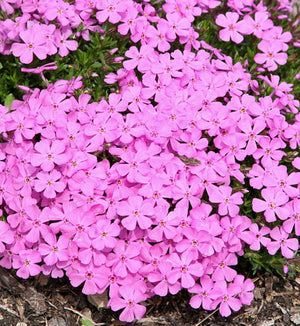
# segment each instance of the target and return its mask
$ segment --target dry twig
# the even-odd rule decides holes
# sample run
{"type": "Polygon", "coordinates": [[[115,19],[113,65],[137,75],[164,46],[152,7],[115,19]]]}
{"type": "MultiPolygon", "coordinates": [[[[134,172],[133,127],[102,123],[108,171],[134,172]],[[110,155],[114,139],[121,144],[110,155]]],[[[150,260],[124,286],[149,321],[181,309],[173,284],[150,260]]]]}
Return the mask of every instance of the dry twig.
{"type": "Polygon", "coordinates": [[[219,309],[220,308],[216,308],[212,313],[205,317],[205,318],[195,325],[193,326],[198,326],[202,324],[203,324],[203,322],[210,318],[210,317],[216,313],[219,309]]]}
{"type": "Polygon", "coordinates": [[[96,323],[92,320],[84,315],[78,311],[71,308],[65,307],[64,308],[64,309],[72,312],[75,314],[79,315],[82,318],[84,318],[88,320],[94,324],[94,326],[99,326],[104,325],[104,326],[107,324],[103,323],[96,323]]]}

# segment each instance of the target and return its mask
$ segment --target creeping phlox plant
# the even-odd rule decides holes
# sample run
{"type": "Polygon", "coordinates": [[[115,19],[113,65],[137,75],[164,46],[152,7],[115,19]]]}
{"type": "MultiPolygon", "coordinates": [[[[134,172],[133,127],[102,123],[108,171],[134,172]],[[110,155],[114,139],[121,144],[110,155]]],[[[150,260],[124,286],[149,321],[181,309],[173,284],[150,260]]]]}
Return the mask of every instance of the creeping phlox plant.
{"type": "Polygon", "coordinates": [[[288,259],[293,257],[299,246],[297,238],[300,234],[300,131],[299,101],[293,95],[293,84],[283,81],[273,72],[288,63],[288,50],[299,48],[299,25],[293,14],[293,1],[277,1],[231,0],[226,2],[202,0],[135,1],[131,0],[77,0],[73,1],[21,0],[1,0],[0,5],[0,50],[2,54],[16,56],[23,65],[50,57],[42,67],[22,67],[23,73],[40,73],[47,86],[43,89],[20,86],[26,93],[22,100],[14,100],[10,107],[1,104],[0,183],[0,201],[2,212],[0,224],[0,265],[17,270],[17,276],[24,278],[42,273],[57,278],[66,274],[74,287],[83,284],[82,292],[86,294],[102,293],[109,288],[109,306],[116,311],[122,309],[120,319],[129,322],[144,315],[147,309],[141,302],[154,295],[177,294],[183,287],[191,293],[190,305],[195,308],[214,309],[218,306],[222,316],[227,316],[252,302],[254,283],[236,272],[238,256],[264,250],[272,255],[278,252],[288,259]],[[85,80],[80,77],[48,83],[43,72],[57,69],[61,62],[51,62],[56,52],[61,58],[78,49],[80,38],[88,42],[92,33],[100,33],[103,39],[113,25],[128,43],[122,54],[115,48],[110,53],[121,68],[106,75],[105,82],[116,89],[98,101],[84,91],[85,80]],[[241,44],[249,37],[257,48],[248,62],[242,63],[206,42],[202,18],[206,16],[222,41],[241,44]],[[283,29],[279,23],[290,27],[290,31],[283,29]]]}

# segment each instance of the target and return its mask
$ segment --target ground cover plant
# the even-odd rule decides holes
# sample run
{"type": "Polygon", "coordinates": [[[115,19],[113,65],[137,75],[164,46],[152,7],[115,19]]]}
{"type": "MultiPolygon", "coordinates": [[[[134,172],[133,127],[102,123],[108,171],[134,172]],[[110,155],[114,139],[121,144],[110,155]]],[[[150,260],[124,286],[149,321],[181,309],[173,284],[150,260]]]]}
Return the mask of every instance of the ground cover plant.
{"type": "Polygon", "coordinates": [[[254,284],[237,269],[240,258],[251,262],[254,272],[260,268],[286,273],[296,268],[289,260],[298,251],[300,230],[300,131],[299,98],[300,62],[299,58],[300,14],[294,1],[228,1],[186,0],[151,1],[115,0],[35,1],[5,0],[0,2],[1,102],[0,200],[2,215],[0,226],[0,266],[16,269],[18,277],[25,278],[42,273],[57,278],[66,274],[74,287],[81,285],[84,294],[109,292],[109,306],[116,311],[122,310],[120,320],[131,322],[144,316],[146,308],[142,303],[153,295],[175,294],[185,287],[191,295],[190,306],[213,311],[218,306],[221,315],[226,317],[252,301],[254,284]]]}

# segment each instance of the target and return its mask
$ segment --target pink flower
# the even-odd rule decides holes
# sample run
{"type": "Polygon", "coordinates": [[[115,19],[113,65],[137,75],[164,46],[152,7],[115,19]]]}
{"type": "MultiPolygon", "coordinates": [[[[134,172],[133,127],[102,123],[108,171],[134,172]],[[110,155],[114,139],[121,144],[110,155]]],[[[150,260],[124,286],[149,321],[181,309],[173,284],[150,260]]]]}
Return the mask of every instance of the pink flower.
{"type": "Polygon", "coordinates": [[[166,17],[169,25],[169,30],[167,33],[168,38],[172,41],[176,39],[176,35],[181,36],[186,36],[188,35],[188,31],[191,25],[191,24],[186,18],[182,18],[177,12],[175,13],[167,13],[166,17]]]}
{"type": "Polygon", "coordinates": [[[34,119],[32,119],[28,117],[20,112],[13,111],[9,116],[10,119],[6,122],[7,131],[12,130],[14,131],[14,138],[17,144],[18,143],[22,143],[23,141],[23,137],[26,139],[31,139],[34,137],[35,133],[35,124],[34,119]]]}
{"type": "Polygon", "coordinates": [[[286,220],[284,221],[283,226],[283,230],[289,234],[292,232],[293,228],[295,228],[294,229],[296,236],[300,236],[300,199],[295,199],[286,204],[289,208],[290,206],[290,217],[286,220]]]}
{"type": "Polygon", "coordinates": [[[35,144],[34,148],[39,153],[33,153],[31,157],[31,162],[33,166],[41,166],[42,170],[47,172],[52,170],[54,168],[55,164],[60,165],[67,163],[69,157],[65,153],[65,146],[62,141],[55,140],[52,142],[46,139],[45,139],[35,144]]]}
{"type": "Polygon", "coordinates": [[[264,211],[264,215],[267,222],[272,222],[276,221],[276,214],[281,220],[285,220],[289,215],[289,209],[281,206],[288,202],[289,198],[285,193],[279,192],[273,188],[268,188],[261,191],[262,196],[266,201],[256,198],[253,199],[252,204],[253,210],[256,212],[260,212],[264,211]]]}
{"type": "Polygon", "coordinates": [[[150,68],[150,59],[153,55],[153,49],[150,47],[146,45],[142,45],[139,50],[135,46],[131,46],[125,53],[125,56],[131,59],[123,61],[123,67],[129,71],[137,67],[137,69],[141,72],[145,72],[149,70],[150,68]]]}
{"type": "Polygon", "coordinates": [[[49,207],[45,207],[41,213],[40,209],[35,205],[31,205],[26,207],[20,225],[20,229],[25,236],[26,240],[31,243],[38,243],[41,239],[41,237],[45,238],[51,234],[51,230],[48,224],[46,224],[50,221],[49,212],[50,211],[49,207]]]}
{"type": "Polygon", "coordinates": [[[58,240],[56,238],[53,233],[49,233],[49,234],[50,235],[46,236],[46,243],[41,243],[39,246],[39,251],[43,257],[43,261],[44,260],[46,264],[50,266],[55,264],[59,261],[67,261],[69,258],[68,251],[67,249],[69,244],[69,240],[68,237],[60,236],[58,240]]]}
{"type": "Polygon", "coordinates": [[[117,211],[120,216],[124,216],[121,222],[124,227],[129,230],[134,230],[137,223],[141,229],[147,229],[151,226],[152,222],[151,218],[149,217],[153,215],[153,204],[151,200],[143,200],[143,197],[139,196],[133,196],[128,198],[128,201],[124,201],[119,204],[117,211]]]}
{"type": "Polygon", "coordinates": [[[41,270],[41,268],[37,263],[41,263],[41,256],[39,252],[35,250],[29,249],[19,252],[19,256],[16,256],[13,262],[13,268],[18,269],[17,274],[17,276],[26,279],[30,277],[28,276],[35,276],[39,274],[41,270]]]}
{"type": "Polygon", "coordinates": [[[21,63],[30,64],[33,60],[33,53],[41,60],[46,59],[48,51],[47,47],[45,45],[45,40],[43,36],[39,31],[39,26],[35,25],[31,28],[20,32],[20,37],[25,43],[13,43],[12,46],[13,55],[20,58],[21,63]]]}
{"type": "Polygon", "coordinates": [[[242,304],[250,305],[253,299],[254,299],[254,295],[252,291],[253,291],[255,286],[251,279],[246,279],[245,281],[245,277],[241,275],[237,275],[234,280],[234,283],[232,284],[235,284],[237,288],[240,288],[239,298],[242,304]]]}
{"type": "Polygon", "coordinates": [[[195,285],[195,279],[202,276],[204,272],[202,264],[198,262],[193,262],[193,258],[191,254],[184,253],[180,256],[175,253],[170,255],[168,261],[173,264],[173,268],[167,277],[168,281],[172,284],[176,283],[178,279],[181,279],[181,284],[183,288],[189,288],[195,285]]]}
{"type": "Polygon", "coordinates": [[[289,46],[286,43],[290,42],[292,39],[292,34],[289,32],[283,32],[283,28],[280,26],[274,26],[270,29],[265,31],[262,38],[266,40],[270,40],[270,41],[278,43],[282,47],[282,51],[287,51],[289,46]]]}
{"type": "Polygon", "coordinates": [[[140,247],[138,243],[131,243],[127,246],[123,240],[119,240],[114,249],[114,253],[109,253],[107,257],[106,266],[111,267],[116,275],[124,278],[130,273],[136,274],[142,266],[142,263],[138,257],[140,252],[140,247]]]}
{"type": "Polygon", "coordinates": [[[156,271],[151,272],[148,276],[149,281],[155,283],[155,285],[153,289],[154,293],[161,296],[166,296],[169,292],[174,295],[174,294],[178,293],[181,287],[180,283],[176,282],[171,284],[168,279],[168,276],[172,268],[172,266],[171,262],[166,261],[162,261],[159,265],[156,271]]]}
{"type": "Polygon", "coordinates": [[[14,233],[11,231],[10,226],[9,224],[2,221],[0,221],[0,254],[4,252],[5,251],[5,247],[4,243],[8,244],[12,244],[14,241],[14,233]]]}
{"type": "Polygon", "coordinates": [[[146,307],[142,305],[138,304],[138,303],[147,299],[147,295],[144,293],[133,284],[130,286],[121,286],[119,289],[119,294],[124,298],[118,297],[112,297],[110,300],[108,305],[110,306],[112,310],[116,311],[121,309],[125,307],[125,308],[122,312],[119,317],[121,321],[132,322],[135,318],[140,319],[142,318],[146,311],[146,307]]]}
{"type": "Polygon", "coordinates": [[[216,24],[222,27],[224,27],[224,29],[220,30],[219,35],[222,40],[226,42],[227,42],[231,39],[234,42],[240,44],[243,40],[243,36],[241,35],[239,30],[242,23],[243,22],[237,22],[239,18],[239,15],[235,12],[226,12],[226,15],[222,14],[218,15],[216,19],[216,24]]]}
{"type": "Polygon", "coordinates": [[[260,64],[264,64],[264,68],[268,69],[269,71],[273,71],[277,69],[278,65],[284,65],[287,61],[288,56],[286,53],[280,52],[282,49],[281,45],[275,42],[273,42],[262,40],[258,45],[258,49],[264,52],[265,53],[257,53],[254,58],[255,62],[260,64]]]}
{"type": "Polygon", "coordinates": [[[13,14],[14,10],[14,9],[11,4],[11,3],[15,3],[17,1],[15,0],[5,0],[0,2],[0,7],[1,11],[3,11],[7,13],[9,15],[13,14]]]}
{"type": "Polygon", "coordinates": [[[268,137],[267,136],[263,136],[258,142],[261,147],[261,149],[257,149],[253,154],[253,158],[257,159],[262,157],[262,161],[269,160],[281,161],[281,158],[286,154],[282,151],[278,149],[283,148],[282,142],[277,138],[273,138],[272,140],[268,137]]]}
{"type": "Polygon", "coordinates": [[[39,192],[43,192],[43,195],[47,198],[55,198],[57,192],[61,192],[65,189],[66,185],[65,182],[61,181],[60,182],[62,174],[56,170],[53,170],[49,172],[39,172],[37,175],[38,180],[35,180],[34,185],[34,189],[39,192]]]}
{"type": "Polygon", "coordinates": [[[114,248],[117,242],[117,238],[115,238],[119,235],[120,231],[120,228],[117,223],[111,223],[107,220],[99,220],[96,225],[91,227],[89,234],[92,239],[93,237],[92,246],[98,250],[102,250],[105,248],[114,248]]]}
{"type": "Polygon", "coordinates": [[[293,161],[292,163],[295,168],[299,170],[300,170],[300,157],[296,157],[293,161]]]}
{"type": "Polygon", "coordinates": [[[265,128],[267,126],[262,118],[255,118],[257,119],[251,121],[249,120],[239,121],[238,125],[241,130],[245,135],[242,137],[247,141],[247,145],[245,151],[246,155],[252,155],[257,149],[257,143],[260,139],[263,136],[259,135],[265,128]]]}
{"type": "Polygon", "coordinates": [[[249,228],[250,231],[253,232],[254,236],[254,238],[250,245],[250,249],[253,250],[260,250],[261,246],[261,243],[264,247],[268,247],[267,246],[271,240],[269,240],[271,239],[265,236],[270,233],[270,229],[268,227],[264,226],[260,229],[259,229],[257,224],[251,224],[249,228]]]}
{"type": "Polygon", "coordinates": [[[219,310],[222,317],[227,317],[231,314],[231,310],[238,311],[242,306],[242,305],[241,301],[237,298],[236,299],[236,295],[240,293],[241,290],[238,284],[232,283],[228,284],[224,281],[220,281],[216,283],[216,288],[218,288],[220,292],[218,292],[222,295],[217,299],[214,302],[212,308],[213,310],[217,305],[219,302],[220,304],[219,310]]]}
{"type": "Polygon", "coordinates": [[[232,253],[229,253],[225,248],[219,253],[218,253],[212,257],[212,262],[214,266],[214,271],[212,275],[212,280],[217,281],[221,281],[226,280],[227,282],[231,282],[236,277],[237,273],[234,269],[233,269],[228,266],[234,265],[238,265],[236,264],[238,263],[236,254],[232,253]]]}
{"type": "Polygon", "coordinates": [[[100,10],[96,12],[96,17],[100,24],[104,22],[108,19],[110,23],[115,24],[121,20],[121,13],[125,12],[127,8],[127,4],[126,1],[117,0],[107,0],[109,1],[103,0],[101,0],[96,2],[96,7],[100,10]]]}
{"type": "Polygon", "coordinates": [[[61,30],[63,31],[57,30],[55,31],[54,36],[54,40],[55,44],[59,50],[58,51],[59,55],[63,57],[68,55],[69,51],[75,51],[78,47],[78,42],[75,40],[68,40],[68,39],[72,34],[72,30],[68,28],[65,28],[61,30]]]}
{"type": "Polygon", "coordinates": [[[209,200],[214,203],[219,203],[218,213],[221,215],[226,215],[227,213],[232,217],[236,216],[238,214],[239,210],[238,204],[239,205],[243,203],[242,199],[243,195],[243,194],[239,192],[232,194],[232,188],[228,186],[222,186],[218,187],[212,186],[208,188],[209,200]]]}
{"type": "Polygon", "coordinates": [[[164,52],[165,52],[169,50],[171,46],[169,42],[171,40],[168,36],[169,28],[168,23],[164,19],[160,19],[157,24],[156,27],[157,29],[152,30],[152,36],[150,40],[149,41],[149,45],[153,47],[157,47],[159,51],[164,52]]]}
{"type": "Polygon", "coordinates": [[[269,18],[269,14],[266,12],[261,12],[259,11],[255,13],[254,19],[250,16],[249,15],[245,16],[241,24],[240,28],[240,32],[244,34],[253,34],[258,38],[262,38],[263,32],[263,31],[271,29],[273,26],[273,22],[269,18]]]}
{"type": "Polygon", "coordinates": [[[72,269],[71,273],[68,274],[72,286],[76,287],[80,285],[80,284],[84,282],[84,286],[83,287],[82,292],[87,295],[99,293],[101,288],[103,288],[104,282],[105,284],[103,267],[97,267],[92,264],[86,265],[76,264],[72,269]]]}
{"type": "Polygon", "coordinates": [[[201,305],[205,310],[211,310],[212,302],[213,304],[214,300],[218,298],[220,294],[220,290],[215,285],[219,283],[214,283],[208,275],[203,275],[200,279],[200,284],[197,284],[188,290],[189,292],[194,294],[190,300],[190,304],[194,309],[198,309],[201,305]]]}
{"type": "Polygon", "coordinates": [[[184,74],[180,71],[183,68],[184,64],[182,60],[180,60],[176,59],[172,60],[169,53],[163,53],[165,54],[160,54],[159,58],[159,62],[155,63],[152,67],[151,71],[159,76],[159,80],[165,85],[169,85],[172,77],[180,77],[184,74]]]}
{"type": "Polygon", "coordinates": [[[275,241],[270,242],[267,246],[267,247],[269,254],[273,255],[277,252],[279,248],[281,248],[281,252],[284,257],[289,259],[293,257],[294,255],[294,251],[298,250],[299,246],[299,244],[298,239],[294,238],[288,240],[289,234],[285,232],[282,228],[276,227],[270,232],[270,235],[275,241]]]}
{"type": "Polygon", "coordinates": [[[47,9],[45,13],[45,17],[49,20],[51,21],[57,19],[62,26],[67,26],[70,22],[69,12],[70,4],[65,2],[61,0],[60,0],[53,2],[49,2],[48,6],[47,4],[47,9]]]}
{"type": "Polygon", "coordinates": [[[298,172],[292,172],[288,174],[287,167],[283,165],[279,165],[281,166],[276,166],[272,168],[272,174],[268,176],[264,179],[264,185],[267,187],[273,187],[279,192],[283,192],[291,198],[297,197],[300,193],[298,188],[294,187],[292,187],[292,185],[296,185],[297,186],[300,182],[300,173],[298,172]]]}

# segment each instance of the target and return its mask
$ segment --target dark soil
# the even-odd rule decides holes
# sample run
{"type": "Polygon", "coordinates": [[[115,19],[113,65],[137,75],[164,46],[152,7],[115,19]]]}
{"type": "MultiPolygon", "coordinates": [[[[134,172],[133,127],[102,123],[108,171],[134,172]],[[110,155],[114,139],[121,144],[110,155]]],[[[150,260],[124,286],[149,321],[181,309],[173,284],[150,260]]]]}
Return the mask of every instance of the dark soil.
{"type": "Polygon", "coordinates": [[[296,275],[293,279],[283,278],[266,273],[257,276],[254,280],[256,285],[255,298],[251,306],[245,306],[238,312],[227,318],[222,318],[217,310],[208,312],[200,309],[196,310],[188,306],[189,295],[185,290],[175,296],[159,297],[153,297],[146,302],[147,308],[147,313],[144,318],[133,323],[126,323],[118,321],[118,314],[106,308],[101,308],[107,299],[106,296],[87,296],[82,294],[79,288],[73,288],[65,278],[55,280],[42,275],[28,280],[23,280],[16,277],[15,272],[0,268],[0,326],[36,326],[40,325],[53,326],[73,326],[82,325],[82,316],[93,321],[97,325],[109,326],[134,325],[154,326],[165,325],[176,326],[225,325],[229,326],[238,325],[268,326],[277,325],[300,325],[300,274],[296,275]]]}

